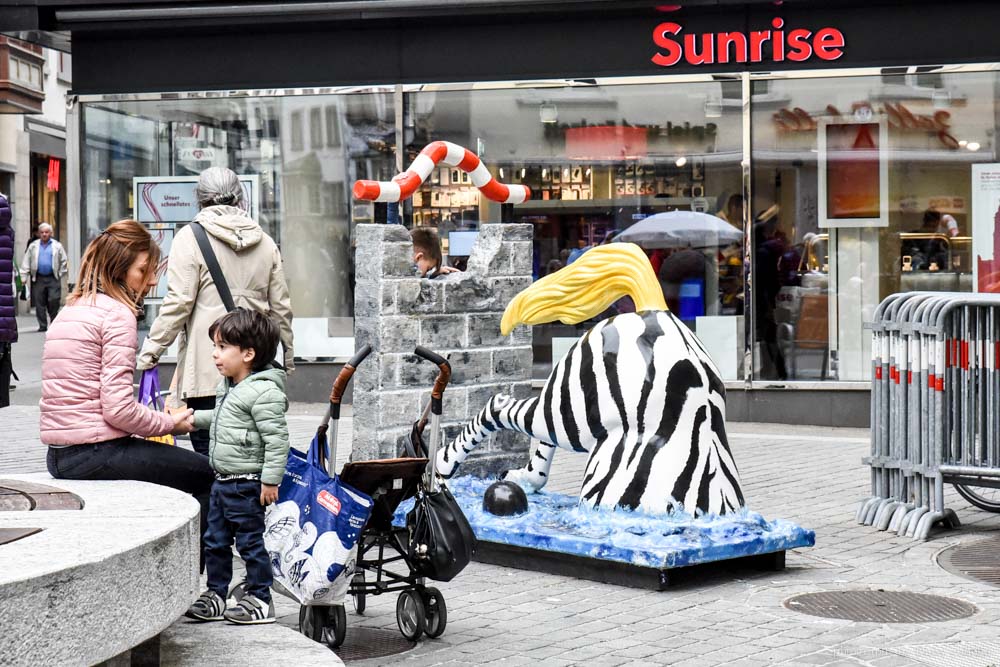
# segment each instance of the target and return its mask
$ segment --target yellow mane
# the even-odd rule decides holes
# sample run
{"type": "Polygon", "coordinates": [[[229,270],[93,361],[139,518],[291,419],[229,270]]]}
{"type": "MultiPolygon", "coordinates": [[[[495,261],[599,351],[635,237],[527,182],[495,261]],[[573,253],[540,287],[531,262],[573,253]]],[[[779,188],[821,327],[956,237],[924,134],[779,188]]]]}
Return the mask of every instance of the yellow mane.
{"type": "Polygon", "coordinates": [[[519,324],[540,324],[558,320],[567,324],[576,324],[597,315],[623,296],[631,296],[638,311],[667,309],[660,286],[647,257],[637,245],[630,243],[613,243],[595,247],[587,251],[570,265],[537,281],[521,292],[508,305],[501,321],[501,331],[506,336],[519,324]]]}

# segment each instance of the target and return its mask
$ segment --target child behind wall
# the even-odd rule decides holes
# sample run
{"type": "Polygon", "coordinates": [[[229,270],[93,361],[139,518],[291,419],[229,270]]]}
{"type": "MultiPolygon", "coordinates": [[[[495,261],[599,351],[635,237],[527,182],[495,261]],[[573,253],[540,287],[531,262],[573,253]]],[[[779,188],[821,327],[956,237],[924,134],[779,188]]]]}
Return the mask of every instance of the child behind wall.
{"type": "Polygon", "coordinates": [[[285,371],[270,366],[277,350],[279,331],[277,325],[266,316],[253,310],[236,309],[216,321],[208,331],[215,344],[213,358],[223,377],[218,388],[215,410],[195,411],[195,427],[210,429],[209,459],[215,474],[209,502],[208,525],[205,535],[205,556],[208,588],[188,610],[186,616],[203,621],[225,620],[238,624],[274,623],[275,615],[270,589],[273,580],[269,556],[264,546],[265,506],[274,503],[284,474],[289,446],[286,418],[285,371]],[[226,609],[226,601],[232,577],[232,546],[234,542],[246,566],[246,593],[233,608],[226,609]]]}
{"type": "Polygon", "coordinates": [[[411,231],[411,238],[413,245],[413,261],[421,277],[433,279],[441,276],[443,257],[440,240],[436,231],[428,228],[416,228],[411,231]]]}

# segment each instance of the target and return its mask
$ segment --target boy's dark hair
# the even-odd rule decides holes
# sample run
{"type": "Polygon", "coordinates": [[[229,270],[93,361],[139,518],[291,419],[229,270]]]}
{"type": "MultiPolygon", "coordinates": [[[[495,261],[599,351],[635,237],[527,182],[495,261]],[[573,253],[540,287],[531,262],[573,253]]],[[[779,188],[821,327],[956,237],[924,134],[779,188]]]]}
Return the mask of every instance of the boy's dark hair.
{"type": "Polygon", "coordinates": [[[216,320],[209,328],[209,336],[213,341],[217,338],[224,343],[237,346],[243,350],[252,349],[256,352],[251,368],[255,372],[265,370],[275,358],[280,337],[278,325],[265,315],[257,311],[244,308],[236,308],[216,320]]]}
{"type": "Polygon", "coordinates": [[[440,240],[436,231],[428,228],[416,228],[411,231],[411,239],[415,250],[421,252],[429,259],[433,261],[436,269],[440,269],[443,261],[440,240]]]}

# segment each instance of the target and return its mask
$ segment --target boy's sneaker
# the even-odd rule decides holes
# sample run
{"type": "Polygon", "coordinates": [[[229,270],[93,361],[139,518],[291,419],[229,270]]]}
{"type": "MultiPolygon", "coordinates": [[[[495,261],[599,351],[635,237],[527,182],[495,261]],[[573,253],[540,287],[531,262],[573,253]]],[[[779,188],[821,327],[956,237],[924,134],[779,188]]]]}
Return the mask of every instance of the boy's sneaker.
{"type": "Polygon", "coordinates": [[[209,590],[202,594],[189,608],[185,614],[186,617],[201,621],[218,621],[224,619],[225,607],[225,601],[217,594],[213,591],[209,590]]]}
{"type": "Polygon", "coordinates": [[[236,624],[257,624],[274,623],[276,619],[273,601],[265,602],[250,594],[246,594],[240,600],[236,606],[228,609],[224,612],[224,617],[228,622],[236,624]]]}

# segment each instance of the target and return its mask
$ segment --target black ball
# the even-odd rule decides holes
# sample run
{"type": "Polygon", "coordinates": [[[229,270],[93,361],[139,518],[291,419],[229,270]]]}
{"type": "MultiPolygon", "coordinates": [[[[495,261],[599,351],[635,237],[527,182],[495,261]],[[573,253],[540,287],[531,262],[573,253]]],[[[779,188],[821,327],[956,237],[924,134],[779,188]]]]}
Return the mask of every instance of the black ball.
{"type": "Polygon", "coordinates": [[[510,516],[522,514],[528,511],[528,500],[525,492],[517,483],[501,480],[488,487],[483,498],[483,510],[497,516],[510,516]]]}

